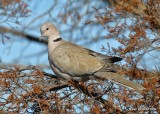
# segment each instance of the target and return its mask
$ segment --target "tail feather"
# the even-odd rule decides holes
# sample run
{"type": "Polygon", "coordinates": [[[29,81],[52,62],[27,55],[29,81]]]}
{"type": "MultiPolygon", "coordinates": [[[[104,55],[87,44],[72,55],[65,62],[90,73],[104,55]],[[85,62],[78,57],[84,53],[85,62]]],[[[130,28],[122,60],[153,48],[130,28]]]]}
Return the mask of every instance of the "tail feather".
{"type": "Polygon", "coordinates": [[[93,74],[99,78],[104,78],[119,84],[126,87],[133,89],[139,92],[143,91],[145,88],[142,86],[129,80],[128,80],[122,76],[116,73],[112,72],[95,72],[97,73],[93,74]]]}

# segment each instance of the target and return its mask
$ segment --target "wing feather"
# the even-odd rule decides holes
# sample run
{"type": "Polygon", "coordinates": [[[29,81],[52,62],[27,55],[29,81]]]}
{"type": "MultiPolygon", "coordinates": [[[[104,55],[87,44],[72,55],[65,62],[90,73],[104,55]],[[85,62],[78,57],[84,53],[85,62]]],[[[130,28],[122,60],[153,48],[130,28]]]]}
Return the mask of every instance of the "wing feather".
{"type": "Polygon", "coordinates": [[[57,68],[58,67],[63,73],[67,73],[71,75],[80,75],[91,74],[101,69],[103,66],[101,62],[101,61],[98,60],[97,57],[90,55],[87,50],[82,47],[68,42],[64,42],[64,43],[58,46],[57,47],[52,53],[50,58],[57,68]]]}

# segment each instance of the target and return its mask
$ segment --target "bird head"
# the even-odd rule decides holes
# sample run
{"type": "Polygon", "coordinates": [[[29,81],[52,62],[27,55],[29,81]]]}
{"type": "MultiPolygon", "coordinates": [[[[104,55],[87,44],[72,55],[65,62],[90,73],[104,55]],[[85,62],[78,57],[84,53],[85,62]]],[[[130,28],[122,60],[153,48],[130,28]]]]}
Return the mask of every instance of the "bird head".
{"type": "Polygon", "coordinates": [[[44,37],[48,37],[48,38],[52,36],[56,38],[59,37],[59,33],[56,27],[56,26],[49,22],[47,22],[43,24],[40,29],[41,33],[41,36],[44,37]]]}

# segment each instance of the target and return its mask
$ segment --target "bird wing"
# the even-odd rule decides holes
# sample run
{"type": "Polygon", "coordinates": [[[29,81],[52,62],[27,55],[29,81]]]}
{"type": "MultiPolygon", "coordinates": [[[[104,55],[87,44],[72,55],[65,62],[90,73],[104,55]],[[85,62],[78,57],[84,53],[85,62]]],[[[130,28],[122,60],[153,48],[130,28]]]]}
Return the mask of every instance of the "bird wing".
{"type": "Polygon", "coordinates": [[[98,58],[89,53],[89,51],[82,47],[72,43],[68,42],[64,42],[62,43],[55,48],[57,49],[54,50],[50,56],[50,58],[55,66],[62,72],[65,73],[69,74],[73,76],[76,75],[80,75],[91,74],[101,69],[103,66],[102,62],[98,60],[98,58]]]}
{"type": "Polygon", "coordinates": [[[97,57],[101,60],[105,61],[106,62],[112,63],[117,62],[122,60],[122,58],[114,56],[109,56],[96,52],[86,48],[84,49],[88,50],[89,54],[90,54],[97,57]]]}

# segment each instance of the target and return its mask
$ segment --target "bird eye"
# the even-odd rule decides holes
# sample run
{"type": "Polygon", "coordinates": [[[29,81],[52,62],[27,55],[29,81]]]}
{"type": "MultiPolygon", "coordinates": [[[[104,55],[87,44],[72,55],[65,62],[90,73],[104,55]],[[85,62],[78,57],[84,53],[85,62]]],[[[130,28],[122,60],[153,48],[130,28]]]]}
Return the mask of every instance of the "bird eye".
{"type": "Polygon", "coordinates": [[[49,30],[49,28],[46,28],[46,30],[49,30]]]}

